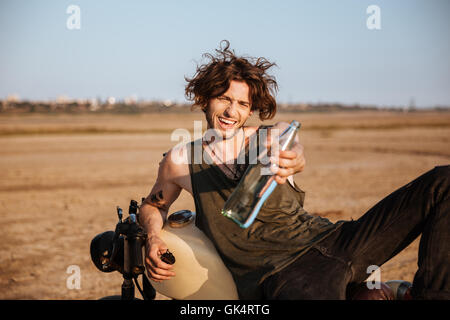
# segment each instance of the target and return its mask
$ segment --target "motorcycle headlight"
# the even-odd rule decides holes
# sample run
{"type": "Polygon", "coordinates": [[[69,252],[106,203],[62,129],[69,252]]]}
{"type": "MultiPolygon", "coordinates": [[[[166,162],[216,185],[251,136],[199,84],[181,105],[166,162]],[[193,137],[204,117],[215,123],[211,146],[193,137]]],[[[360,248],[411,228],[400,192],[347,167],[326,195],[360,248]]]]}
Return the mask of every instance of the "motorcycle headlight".
{"type": "MultiPolygon", "coordinates": [[[[112,253],[114,244],[114,231],[106,231],[95,236],[91,242],[90,247],[91,260],[92,260],[94,264],[100,271],[104,272],[121,271],[120,264],[121,263],[117,264],[117,261],[121,261],[123,265],[123,250],[117,250],[116,257],[113,257],[114,261],[111,260],[112,253]]],[[[118,243],[115,245],[120,245],[120,241],[115,241],[118,243]]]]}

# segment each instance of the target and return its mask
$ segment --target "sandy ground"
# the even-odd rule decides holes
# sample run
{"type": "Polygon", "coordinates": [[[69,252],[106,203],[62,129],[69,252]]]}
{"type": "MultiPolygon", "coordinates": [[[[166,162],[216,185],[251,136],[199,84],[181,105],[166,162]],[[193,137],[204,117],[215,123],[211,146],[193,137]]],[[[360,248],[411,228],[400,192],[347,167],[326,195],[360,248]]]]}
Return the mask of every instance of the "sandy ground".
{"type": "MultiPolygon", "coordinates": [[[[0,215],[1,219],[0,248],[0,299],[97,299],[107,295],[120,294],[122,278],[119,273],[101,273],[92,264],[89,253],[90,240],[97,234],[114,228],[116,221],[116,205],[121,206],[126,213],[130,199],[138,200],[148,194],[155,180],[159,161],[163,153],[179,142],[169,139],[174,128],[194,129],[193,121],[203,119],[200,113],[186,114],[124,115],[40,115],[0,116],[0,215]],[[79,266],[82,287],[74,290],[67,286],[68,268],[73,265],[79,266]]],[[[362,112],[358,113],[312,114],[281,114],[272,121],[296,119],[302,123],[300,138],[305,150],[307,165],[304,171],[296,176],[296,182],[306,193],[305,207],[309,212],[319,214],[334,221],[359,217],[386,195],[435,166],[450,163],[450,113],[412,113],[362,112]]],[[[417,265],[418,238],[406,249],[380,268],[382,280],[401,279],[412,281],[417,265]]],[[[193,200],[184,192],[170,210],[194,209],[193,200]]],[[[157,299],[166,299],[162,294],[157,299]]],[[[254,117],[251,122],[258,123],[254,117]]]]}

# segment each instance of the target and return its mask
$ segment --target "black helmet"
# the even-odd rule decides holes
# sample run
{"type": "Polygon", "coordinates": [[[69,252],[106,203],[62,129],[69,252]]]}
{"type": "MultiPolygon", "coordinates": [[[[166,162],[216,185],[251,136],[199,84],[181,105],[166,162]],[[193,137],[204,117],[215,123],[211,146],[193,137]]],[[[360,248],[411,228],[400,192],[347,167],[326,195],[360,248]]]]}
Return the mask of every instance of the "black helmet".
{"type": "MultiPolygon", "coordinates": [[[[120,263],[121,261],[123,266],[123,251],[118,248],[116,256],[112,262],[111,259],[111,255],[113,251],[113,242],[115,233],[112,231],[106,231],[95,236],[91,242],[90,246],[90,250],[91,258],[94,264],[100,271],[105,272],[110,272],[120,270],[120,263]],[[120,261],[118,266],[116,261],[120,261]]],[[[123,248],[123,239],[120,237],[116,243],[116,245],[120,247],[121,243],[123,248]]]]}

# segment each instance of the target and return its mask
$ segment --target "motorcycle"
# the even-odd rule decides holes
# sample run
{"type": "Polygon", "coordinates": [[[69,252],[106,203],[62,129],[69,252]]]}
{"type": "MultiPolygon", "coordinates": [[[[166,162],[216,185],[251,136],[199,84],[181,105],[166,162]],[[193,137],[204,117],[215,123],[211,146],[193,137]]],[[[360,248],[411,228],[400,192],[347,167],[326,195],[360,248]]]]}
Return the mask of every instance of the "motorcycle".
{"type": "MultiPolygon", "coordinates": [[[[147,236],[144,230],[139,224],[139,206],[135,200],[130,200],[129,216],[124,220],[122,208],[116,207],[119,220],[114,231],[107,231],[97,235],[91,242],[90,249],[91,258],[95,266],[102,272],[108,272],[119,271],[123,276],[121,295],[111,296],[100,298],[106,300],[135,300],[135,287],[137,287],[144,300],[154,300],[157,292],[167,297],[177,300],[239,300],[236,286],[230,272],[224,264],[213,244],[200,229],[195,226],[195,212],[188,210],[181,210],[170,214],[160,234],[161,239],[165,242],[169,250],[161,256],[161,260],[174,266],[173,271],[178,275],[172,279],[161,282],[153,281],[147,277],[143,260],[145,244],[147,236]],[[137,279],[142,275],[142,288],[137,279]]],[[[393,280],[380,283],[379,289],[371,290],[363,283],[354,290],[351,299],[378,300],[410,300],[411,283],[401,280],[393,280]]]]}

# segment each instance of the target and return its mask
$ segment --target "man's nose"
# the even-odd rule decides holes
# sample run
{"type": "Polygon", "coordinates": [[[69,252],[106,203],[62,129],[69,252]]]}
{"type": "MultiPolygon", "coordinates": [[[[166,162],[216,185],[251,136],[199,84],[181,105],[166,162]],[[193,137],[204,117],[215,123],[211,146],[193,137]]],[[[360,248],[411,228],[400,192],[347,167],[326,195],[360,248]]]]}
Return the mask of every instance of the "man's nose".
{"type": "Polygon", "coordinates": [[[232,118],[236,116],[237,114],[237,102],[233,101],[234,102],[231,102],[229,106],[226,108],[225,112],[225,116],[232,118]]]}

